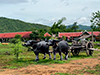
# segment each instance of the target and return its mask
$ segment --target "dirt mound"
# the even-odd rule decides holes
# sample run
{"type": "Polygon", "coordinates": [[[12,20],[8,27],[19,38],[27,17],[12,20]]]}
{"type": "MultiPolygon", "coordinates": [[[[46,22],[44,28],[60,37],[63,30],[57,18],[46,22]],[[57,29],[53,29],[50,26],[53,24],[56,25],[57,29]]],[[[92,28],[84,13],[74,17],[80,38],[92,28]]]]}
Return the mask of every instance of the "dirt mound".
{"type": "Polygon", "coordinates": [[[100,57],[96,58],[94,58],[84,59],[71,61],[71,63],[59,64],[44,65],[31,65],[23,68],[17,69],[1,69],[0,71],[0,75],[27,75],[25,74],[30,75],[49,75],[54,74],[58,72],[63,73],[72,73],[76,70],[82,69],[88,66],[92,68],[93,67],[98,64],[100,64],[100,57]]]}

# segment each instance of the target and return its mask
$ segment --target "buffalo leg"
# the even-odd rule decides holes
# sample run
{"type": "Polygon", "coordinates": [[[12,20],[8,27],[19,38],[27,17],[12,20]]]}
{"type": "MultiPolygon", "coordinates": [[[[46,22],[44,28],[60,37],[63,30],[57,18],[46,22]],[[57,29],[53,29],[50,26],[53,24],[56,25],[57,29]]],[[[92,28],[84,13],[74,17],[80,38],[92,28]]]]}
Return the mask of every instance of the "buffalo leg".
{"type": "Polygon", "coordinates": [[[38,61],[39,59],[38,54],[39,56],[39,52],[34,51],[34,52],[36,56],[35,61],[38,61]]]}
{"type": "Polygon", "coordinates": [[[51,59],[51,52],[50,54],[49,49],[46,53],[49,55],[49,59],[51,59]]]}
{"type": "Polygon", "coordinates": [[[65,55],[65,60],[68,60],[68,52],[66,52],[65,55]]]}
{"type": "Polygon", "coordinates": [[[56,60],[56,52],[54,50],[53,55],[54,53],[54,60],[56,60]]]}
{"type": "Polygon", "coordinates": [[[47,58],[46,57],[46,53],[44,53],[44,58],[43,59],[47,58]]]}
{"type": "Polygon", "coordinates": [[[39,59],[38,55],[37,53],[35,61],[38,61],[39,59]]]}
{"type": "Polygon", "coordinates": [[[51,53],[49,51],[49,59],[51,59],[51,53]]]}
{"type": "Polygon", "coordinates": [[[59,50],[60,60],[64,60],[63,59],[61,52],[59,50]]]}

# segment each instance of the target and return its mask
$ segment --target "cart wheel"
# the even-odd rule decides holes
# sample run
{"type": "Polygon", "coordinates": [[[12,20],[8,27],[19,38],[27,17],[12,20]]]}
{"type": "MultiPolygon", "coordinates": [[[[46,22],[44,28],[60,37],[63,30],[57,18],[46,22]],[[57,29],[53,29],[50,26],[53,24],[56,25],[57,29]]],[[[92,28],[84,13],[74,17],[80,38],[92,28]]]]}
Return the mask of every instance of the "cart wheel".
{"type": "Polygon", "coordinates": [[[93,50],[88,50],[88,48],[93,48],[93,44],[90,42],[89,41],[86,45],[86,52],[87,56],[91,55],[92,57],[93,53],[93,50]]]}

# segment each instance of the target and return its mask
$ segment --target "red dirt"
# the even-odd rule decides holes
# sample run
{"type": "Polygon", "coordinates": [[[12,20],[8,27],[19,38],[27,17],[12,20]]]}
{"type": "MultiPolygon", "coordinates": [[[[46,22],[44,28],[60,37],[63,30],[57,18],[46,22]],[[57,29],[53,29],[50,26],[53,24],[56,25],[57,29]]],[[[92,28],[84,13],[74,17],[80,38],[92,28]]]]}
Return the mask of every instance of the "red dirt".
{"type": "MultiPolygon", "coordinates": [[[[58,72],[63,73],[74,73],[76,69],[77,70],[83,70],[81,69],[88,67],[86,66],[90,66],[92,69],[95,65],[100,64],[100,57],[97,58],[93,58],[83,59],[71,61],[70,63],[61,64],[57,64],[45,65],[32,65],[25,67],[17,69],[1,69],[0,71],[0,75],[49,75],[54,74],[58,72]]],[[[86,73],[84,73],[84,75],[89,75],[86,73]]]]}

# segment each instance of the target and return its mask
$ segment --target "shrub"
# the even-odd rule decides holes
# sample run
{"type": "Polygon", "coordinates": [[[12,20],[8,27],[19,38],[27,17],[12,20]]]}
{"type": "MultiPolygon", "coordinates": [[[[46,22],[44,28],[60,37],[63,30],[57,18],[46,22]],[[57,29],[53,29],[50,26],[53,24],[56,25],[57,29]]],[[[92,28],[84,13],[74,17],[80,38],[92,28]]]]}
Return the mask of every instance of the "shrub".
{"type": "Polygon", "coordinates": [[[16,43],[12,46],[14,46],[12,49],[14,50],[14,54],[16,58],[17,61],[19,56],[19,55],[22,51],[22,47],[23,47],[20,40],[19,39],[18,40],[17,39],[18,43],[16,43]]]}

